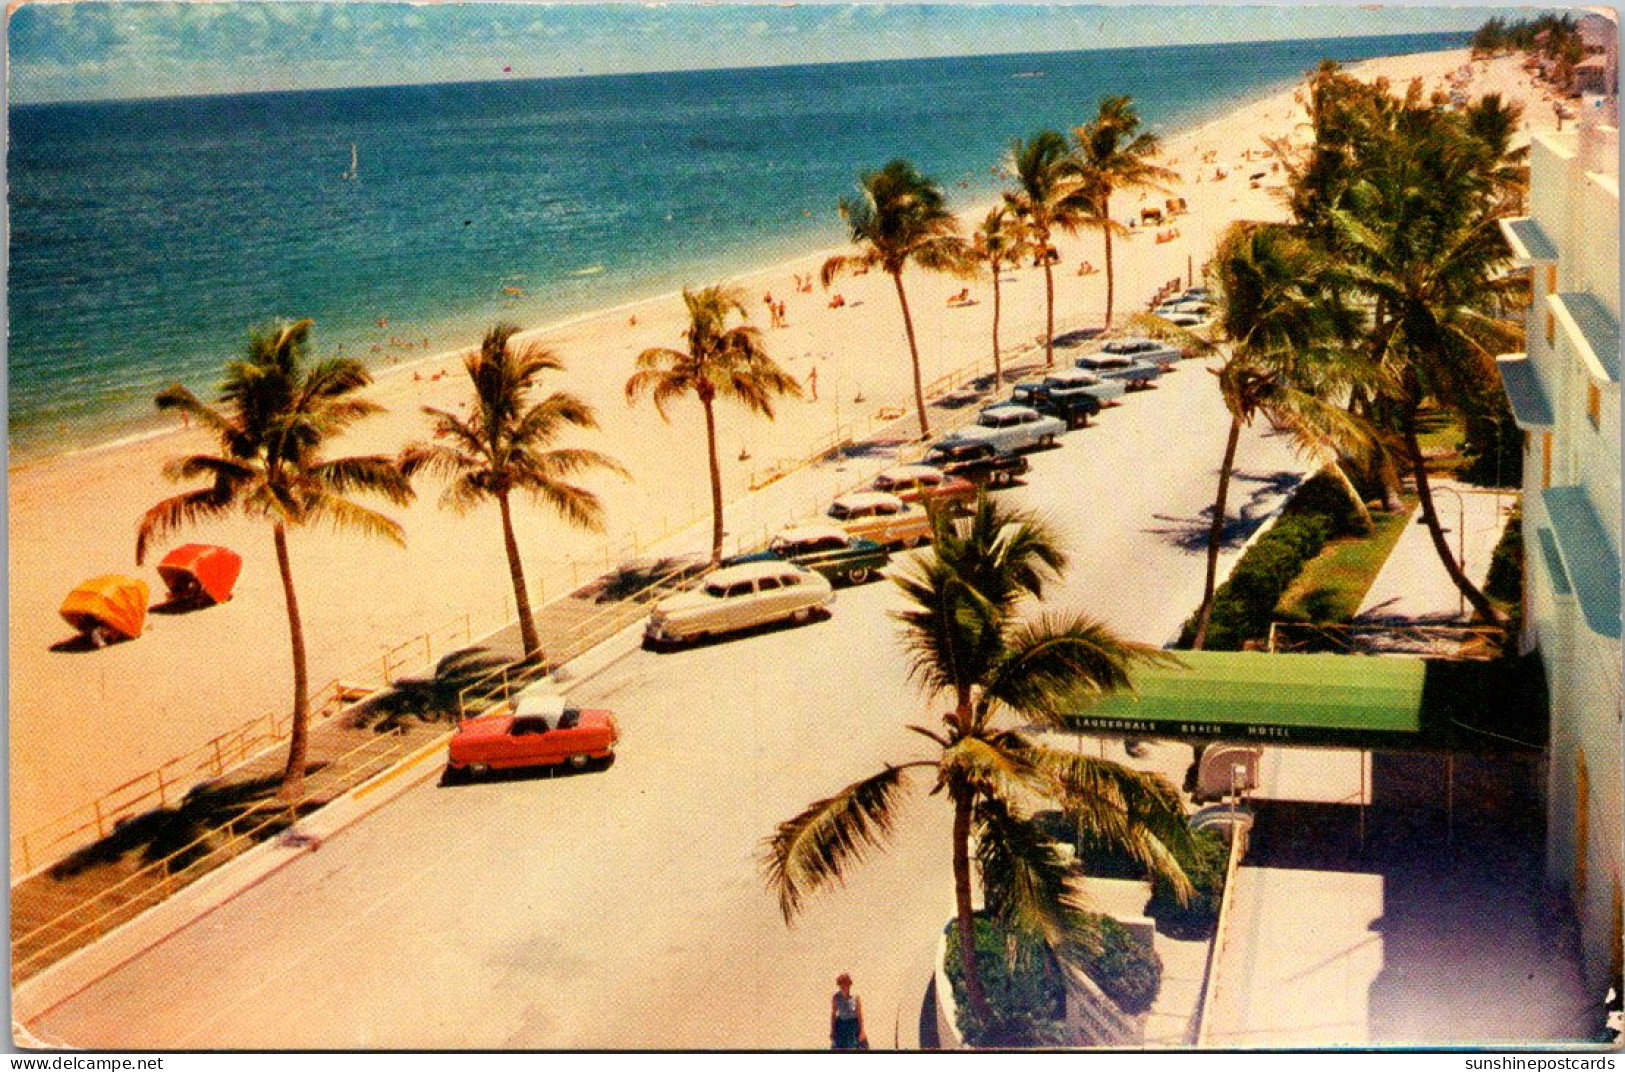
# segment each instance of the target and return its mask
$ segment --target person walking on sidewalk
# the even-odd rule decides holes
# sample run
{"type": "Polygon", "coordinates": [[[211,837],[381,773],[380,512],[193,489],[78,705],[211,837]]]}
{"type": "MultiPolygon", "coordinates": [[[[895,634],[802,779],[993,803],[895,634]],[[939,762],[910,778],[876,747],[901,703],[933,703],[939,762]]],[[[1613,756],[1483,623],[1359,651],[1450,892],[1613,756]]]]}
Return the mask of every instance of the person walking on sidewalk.
{"type": "Polygon", "coordinates": [[[860,1050],[869,1048],[864,1026],[861,999],[852,993],[852,977],[843,971],[837,978],[838,990],[832,995],[831,1022],[831,1041],[833,1050],[860,1050]]]}

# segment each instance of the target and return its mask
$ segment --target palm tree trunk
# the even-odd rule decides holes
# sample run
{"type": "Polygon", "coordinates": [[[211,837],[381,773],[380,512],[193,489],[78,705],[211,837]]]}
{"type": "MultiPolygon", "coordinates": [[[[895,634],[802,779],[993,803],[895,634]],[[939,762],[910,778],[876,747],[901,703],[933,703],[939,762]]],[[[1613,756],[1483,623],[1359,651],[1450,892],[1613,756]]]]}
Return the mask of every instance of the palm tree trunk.
{"type": "Polygon", "coordinates": [[[301,619],[293,581],[285,527],[280,521],[273,525],[274,542],[283,589],[288,620],[294,673],[294,697],[289,752],[278,795],[285,801],[293,802],[303,796],[304,780],[308,749],[308,676],[306,652],[301,619]]]}
{"type": "Polygon", "coordinates": [[[1340,461],[1334,460],[1328,464],[1331,475],[1341,483],[1357,515],[1359,531],[1368,533],[1375,527],[1369,510],[1359,491],[1347,473],[1340,461]]]}
{"type": "Polygon", "coordinates": [[[519,547],[513,530],[509,496],[507,492],[502,492],[497,495],[500,511],[505,545],[514,593],[524,655],[527,661],[540,659],[541,654],[540,643],[528,594],[519,547]]]}
{"type": "Polygon", "coordinates": [[[702,392],[701,400],[706,422],[707,442],[713,518],[711,566],[715,567],[721,563],[724,533],[723,504],[715,419],[712,399],[702,392]]]}
{"type": "Polygon", "coordinates": [[[1053,270],[1048,251],[1049,247],[1046,239],[1042,252],[1046,289],[1046,322],[1045,345],[1046,367],[1053,367],[1054,303],[1053,270]]]}
{"type": "Polygon", "coordinates": [[[904,321],[906,334],[910,349],[912,364],[913,382],[922,439],[929,438],[930,432],[923,391],[920,362],[911,314],[901,277],[901,272],[897,271],[892,274],[904,321]]]}
{"type": "Polygon", "coordinates": [[[1105,225],[1103,229],[1104,243],[1104,253],[1107,289],[1104,328],[1110,330],[1113,318],[1115,287],[1111,222],[1109,211],[1109,196],[1102,198],[1101,210],[1105,225]]]}
{"type": "Polygon", "coordinates": [[[1228,489],[1242,425],[1240,419],[1233,415],[1221,468],[1213,516],[1209,532],[1204,593],[1192,646],[1193,650],[1203,650],[1210,621],[1216,587],[1216,575],[1224,527],[1228,489]]]}
{"type": "Polygon", "coordinates": [[[995,390],[1002,388],[1002,367],[999,340],[999,332],[1001,312],[1001,289],[999,277],[999,263],[995,260],[992,265],[993,269],[993,295],[994,301],[992,331],[992,350],[995,375],[995,390]]]}
{"type": "Polygon", "coordinates": [[[1417,437],[1415,425],[1415,406],[1407,406],[1403,419],[1403,433],[1422,514],[1437,554],[1451,580],[1474,610],[1475,619],[1490,622],[1501,622],[1505,619],[1467,576],[1451,552],[1436,510],[1425,462],[1417,437]]]}
{"type": "Polygon", "coordinates": [[[968,1004],[976,1017],[984,1023],[988,1022],[991,1012],[981,985],[977,964],[969,850],[971,815],[971,802],[966,789],[954,787],[951,791],[954,808],[953,833],[953,867],[960,962],[968,1004]]]}

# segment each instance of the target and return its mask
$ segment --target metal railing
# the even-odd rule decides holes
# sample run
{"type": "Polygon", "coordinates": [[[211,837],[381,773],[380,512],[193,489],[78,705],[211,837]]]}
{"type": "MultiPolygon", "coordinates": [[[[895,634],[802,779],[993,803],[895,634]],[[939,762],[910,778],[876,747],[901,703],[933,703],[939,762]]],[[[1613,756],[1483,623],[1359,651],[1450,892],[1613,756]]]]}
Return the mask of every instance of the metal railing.
{"type": "MultiPolygon", "coordinates": [[[[11,839],[12,885],[85,845],[107,836],[121,820],[179,801],[198,783],[223,776],[226,772],[285,742],[291,732],[291,712],[264,713],[97,796],[91,801],[11,839]]],[[[310,726],[315,727],[360,698],[392,683],[402,668],[414,663],[420,655],[424,664],[472,639],[472,615],[465,614],[448,624],[386,649],[377,661],[366,663],[352,672],[329,680],[309,696],[310,726]]]]}
{"type": "Polygon", "coordinates": [[[272,797],[250,804],[246,809],[157,860],[143,865],[122,879],[39,924],[12,936],[12,982],[25,979],[156,905],[195,880],[275,833],[271,828],[290,826],[307,806],[319,804],[383,772],[409,752],[426,746],[424,738],[393,735],[372,735],[308,776],[306,790],[298,800],[286,801],[272,797]]]}
{"type": "Polygon", "coordinates": [[[1344,654],[1413,654],[1460,659],[1493,659],[1501,654],[1508,640],[1506,628],[1495,625],[1418,625],[1370,623],[1335,624],[1277,621],[1270,624],[1267,650],[1272,653],[1332,652],[1344,654]]]}

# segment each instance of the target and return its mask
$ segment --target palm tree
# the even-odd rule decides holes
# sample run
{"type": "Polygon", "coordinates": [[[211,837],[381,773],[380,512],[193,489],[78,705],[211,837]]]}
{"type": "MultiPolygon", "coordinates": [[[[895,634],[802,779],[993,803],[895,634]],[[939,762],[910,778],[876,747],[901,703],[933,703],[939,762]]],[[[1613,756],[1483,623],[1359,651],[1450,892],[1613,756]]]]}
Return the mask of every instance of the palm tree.
{"type": "Polygon", "coordinates": [[[973,236],[972,250],[975,257],[987,265],[992,278],[993,291],[992,352],[995,375],[995,389],[1002,387],[1002,361],[999,334],[1002,300],[1000,275],[1006,265],[1017,263],[1027,250],[1019,220],[1014,218],[1007,205],[991,209],[973,236]]]}
{"type": "MultiPolygon", "coordinates": [[[[1287,431],[1301,450],[1363,454],[1371,440],[1363,424],[1337,401],[1346,394],[1352,378],[1339,348],[1350,329],[1336,302],[1321,288],[1327,265],[1313,247],[1284,226],[1242,221],[1232,225],[1222,237],[1212,267],[1219,295],[1219,328],[1231,344],[1230,354],[1217,372],[1221,392],[1231,418],[1208,538],[1204,592],[1191,647],[1204,648],[1214,598],[1230,481],[1241,430],[1262,412],[1276,427],[1287,431]]],[[[1353,503],[1369,524],[1363,501],[1334,459],[1330,467],[1341,477],[1353,503]]]]}
{"type": "Polygon", "coordinates": [[[1005,171],[1015,180],[1016,188],[1004,194],[1005,203],[1023,223],[1030,239],[1030,248],[1036,252],[1043,266],[1046,286],[1046,316],[1045,349],[1046,367],[1053,366],[1054,292],[1051,241],[1056,230],[1071,235],[1090,217],[1089,203],[1080,187],[1065,137],[1056,130],[1043,130],[1026,141],[1014,140],[1005,159],[1005,171]]]}
{"type": "Polygon", "coordinates": [[[1331,218],[1338,234],[1346,279],[1370,301],[1367,352],[1374,381],[1383,385],[1381,401],[1395,426],[1434,548],[1449,577],[1480,618],[1497,622],[1503,617],[1469,578],[1452,554],[1435,506],[1425,459],[1418,440],[1417,415],[1426,399],[1461,413],[1493,390],[1496,354],[1517,350],[1523,339],[1514,315],[1522,279],[1503,271],[1508,254],[1496,223],[1508,196],[1499,178],[1503,164],[1495,143],[1463,128],[1461,119],[1437,106],[1406,100],[1392,127],[1373,131],[1363,149],[1359,179],[1331,218]]]}
{"type": "Polygon", "coordinates": [[[306,648],[289,555],[287,530],[320,522],[405,544],[400,523],[348,498],[355,492],[379,495],[395,505],[406,505],[414,497],[408,479],[392,458],[376,455],[324,458],[323,448],[359,419],[381,411],[381,406],[355,396],[372,379],[363,365],[353,359],[331,358],[306,366],[306,350],[313,321],[306,319],[252,332],[245,357],[227,363],[217,405],[207,405],[177,383],[156,397],[159,409],[180,411],[220,439],[220,453],[190,455],[169,461],[163,472],[172,481],[207,479],[207,485],[158,502],[144,514],[137,529],[136,558],[140,564],[149,548],[183,527],[218,519],[236,511],[271,524],[288,620],[294,668],[292,733],[280,791],[284,799],[297,800],[303,793],[309,718],[306,648]]]}
{"type": "Polygon", "coordinates": [[[549,506],[572,526],[597,532],[603,529],[603,507],[597,495],[568,479],[585,469],[602,468],[626,475],[619,463],[596,451],[576,448],[548,448],[566,427],[597,428],[593,408],[573,394],[560,391],[534,402],[530,396],[543,372],[563,370],[563,363],[546,347],[514,341],[518,327],[500,323],[489,330],[478,350],[468,354],[464,363],[474,388],[473,406],[467,418],[433,407],[424,407],[436,442],[412,444],[402,455],[402,467],[409,475],[425,467],[449,479],[441,503],[461,513],[488,499],[497,501],[525,656],[536,660],[541,647],[529,598],[511,512],[511,495],[518,490],[549,506]]]}
{"type": "Polygon", "coordinates": [[[1132,663],[1168,660],[1164,652],[1119,638],[1089,617],[1019,619],[1018,606],[1027,597],[1037,598],[1066,562],[1048,529],[1033,516],[999,508],[983,496],[963,533],[938,515],[932,552],[896,579],[910,604],[899,616],[915,679],[931,697],[951,697],[952,706],[937,727],[909,726],[932,744],[931,757],[904,761],[851,784],[781,824],[763,847],[764,874],[788,923],[811,891],[842,880],[850,866],[890,837],[898,796],[914,771],[930,771],[933,794],[943,790],[953,809],[952,858],[960,952],[968,1002],[984,1022],[989,1012],[976,964],[970,859],[974,840],[981,860],[998,859],[1006,893],[998,910],[1017,932],[1042,936],[1058,951],[1089,936],[1054,843],[1027,823],[1026,801],[1056,798],[1082,827],[1123,849],[1184,892],[1190,888],[1177,860],[1189,849],[1190,836],[1178,795],[1163,779],[1100,759],[1052,749],[997,717],[1008,709],[1017,724],[1064,729],[1066,713],[1086,696],[1125,687],[1132,663]]]}
{"type": "Polygon", "coordinates": [[[1163,182],[1178,180],[1178,175],[1169,169],[1149,162],[1160,149],[1158,136],[1149,132],[1137,133],[1141,122],[1129,96],[1113,96],[1100,99],[1095,119],[1073,130],[1076,143],[1073,164],[1093,208],[1089,225],[1100,229],[1103,235],[1107,291],[1105,328],[1111,327],[1114,303],[1113,233],[1124,229],[1110,217],[1110,197],[1115,190],[1137,188],[1164,190],[1163,182]]]}
{"type": "Polygon", "coordinates": [[[713,513],[712,566],[721,562],[724,531],[721,475],[717,449],[714,404],[718,398],[735,400],[751,411],[773,419],[773,398],[780,396],[801,397],[801,386],[767,354],[759,330],[745,323],[728,327],[729,315],[737,313],[742,320],[749,320],[742,293],[736,288],[713,286],[696,291],[685,288],[682,294],[691,320],[686,332],[687,350],[650,348],[636,356],[636,370],[624,387],[629,404],[649,394],[662,418],[669,421],[668,403],[691,392],[699,399],[705,418],[713,513]]]}
{"type": "Polygon", "coordinates": [[[826,289],[843,272],[860,268],[878,267],[891,276],[901,309],[912,362],[914,390],[922,440],[930,435],[922,382],[918,345],[901,273],[910,262],[929,271],[943,271],[968,277],[975,267],[964,240],[958,236],[958,221],[948,209],[940,184],[919,172],[909,161],[897,158],[878,170],[860,174],[857,198],[842,198],[837,208],[859,253],[831,257],[822,265],[821,282],[826,289]]]}

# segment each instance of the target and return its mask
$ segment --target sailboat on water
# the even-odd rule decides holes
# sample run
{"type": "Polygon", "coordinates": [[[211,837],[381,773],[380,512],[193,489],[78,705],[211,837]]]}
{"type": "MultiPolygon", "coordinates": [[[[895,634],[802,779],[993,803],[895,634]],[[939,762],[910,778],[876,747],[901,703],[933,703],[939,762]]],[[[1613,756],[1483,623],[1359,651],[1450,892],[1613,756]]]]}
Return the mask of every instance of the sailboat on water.
{"type": "Polygon", "coordinates": [[[341,179],[349,181],[353,181],[357,179],[358,175],[358,160],[357,147],[356,143],[352,143],[351,148],[351,161],[349,169],[341,175],[341,179]]]}

